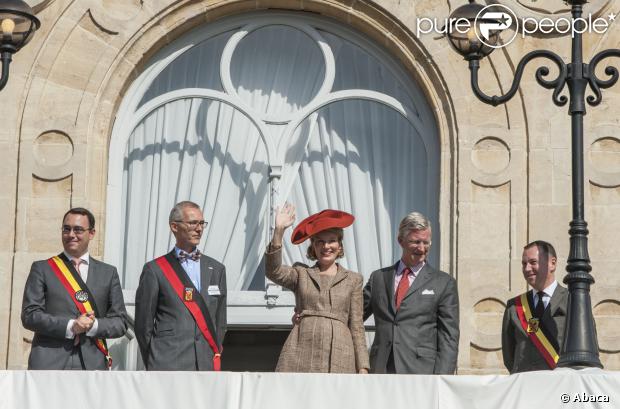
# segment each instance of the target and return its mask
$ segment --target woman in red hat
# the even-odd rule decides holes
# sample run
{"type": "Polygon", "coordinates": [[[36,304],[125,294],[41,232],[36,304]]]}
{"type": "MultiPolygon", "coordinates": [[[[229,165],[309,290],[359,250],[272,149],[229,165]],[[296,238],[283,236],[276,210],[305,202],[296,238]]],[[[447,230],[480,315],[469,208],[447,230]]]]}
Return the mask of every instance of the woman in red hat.
{"type": "Polygon", "coordinates": [[[293,231],[292,242],[298,245],[310,237],[310,246],[307,252],[308,258],[317,262],[311,267],[296,263],[293,267],[282,265],[282,238],[285,230],[293,224],[295,219],[295,208],[288,203],[276,211],[275,230],[265,255],[267,277],[276,283],[295,292],[298,318],[282,349],[276,370],[282,372],[368,373],[369,363],[363,319],[362,275],[344,268],[335,261],[344,256],[343,240],[343,228],[351,225],[355,218],[349,213],[328,209],[304,219],[293,231]]]}

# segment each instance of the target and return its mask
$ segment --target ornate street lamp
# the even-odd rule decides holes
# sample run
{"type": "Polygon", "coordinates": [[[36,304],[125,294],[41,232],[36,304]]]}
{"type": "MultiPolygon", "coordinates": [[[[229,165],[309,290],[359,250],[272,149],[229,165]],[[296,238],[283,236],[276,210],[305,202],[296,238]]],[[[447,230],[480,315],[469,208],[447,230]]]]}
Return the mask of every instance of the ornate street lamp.
{"type": "Polygon", "coordinates": [[[18,51],[26,44],[30,41],[34,33],[40,26],[40,21],[35,17],[32,9],[28,4],[21,0],[0,0],[0,59],[2,63],[2,73],[0,77],[0,90],[2,90],[8,81],[9,73],[9,66],[12,59],[12,55],[18,51]]]}
{"type": "Polygon", "coordinates": [[[587,243],[588,230],[584,215],[584,173],[583,118],[586,113],[586,101],[591,106],[596,106],[602,101],[601,89],[612,87],[619,78],[618,70],[610,65],[604,69],[608,79],[599,79],[595,73],[598,63],[608,57],[620,57],[620,49],[608,49],[597,53],[588,64],[582,62],[582,37],[585,21],[581,17],[585,0],[566,0],[571,6],[573,21],[572,55],[570,63],[565,63],[559,55],[547,50],[535,50],[525,55],[518,64],[511,87],[505,95],[488,96],[478,87],[478,73],[480,59],[489,54],[497,46],[505,17],[501,6],[490,6],[481,14],[483,7],[470,0],[470,4],[459,7],[452,13],[448,30],[448,38],[454,49],[466,58],[469,63],[473,93],[482,101],[493,106],[504,103],[513,97],[517,91],[525,66],[531,59],[544,58],[551,60],[559,69],[556,79],[546,79],[550,72],[547,66],[537,68],[535,76],[538,83],[545,88],[554,90],[552,100],[557,106],[564,106],[568,101],[572,133],[572,213],[573,219],[570,223],[570,248],[564,281],[568,285],[569,293],[567,319],[558,367],[602,367],[599,357],[599,352],[591,305],[590,287],[595,281],[590,274],[591,268],[587,243]],[[560,94],[566,84],[570,98],[560,94]],[[585,96],[585,91],[589,84],[593,95],[585,96]]]}

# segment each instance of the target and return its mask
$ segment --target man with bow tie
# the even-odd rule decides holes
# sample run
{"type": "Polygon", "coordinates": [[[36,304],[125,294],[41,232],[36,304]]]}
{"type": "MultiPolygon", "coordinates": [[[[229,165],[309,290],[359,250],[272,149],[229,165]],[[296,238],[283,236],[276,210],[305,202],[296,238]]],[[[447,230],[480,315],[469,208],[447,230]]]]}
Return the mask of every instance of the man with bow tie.
{"type": "Polygon", "coordinates": [[[502,350],[504,363],[510,374],[520,372],[551,369],[556,367],[563,338],[568,300],[568,290],[557,283],[555,276],[557,261],[556,251],[552,245],[545,241],[539,240],[527,244],[524,248],[522,256],[522,272],[526,282],[532,289],[514,298],[508,300],[503,319],[502,338],[502,350]]]}
{"type": "Polygon", "coordinates": [[[84,208],[72,208],[64,215],[61,230],[61,237],[64,251],[59,255],[33,263],[24,290],[21,318],[24,327],[34,332],[28,364],[28,369],[81,370],[103,370],[111,368],[112,362],[106,343],[106,338],[118,338],[125,334],[127,327],[127,317],[119,277],[115,267],[97,260],[89,255],[89,242],[95,237],[95,219],[92,213],[84,208]]]}
{"type": "Polygon", "coordinates": [[[176,245],[169,253],[146,263],[143,269],[136,295],[135,331],[143,361],[147,370],[220,370],[220,359],[226,327],[226,277],[225,266],[213,259],[200,253],[198,246],[207,223],[199,206],[195,202],[183,201],[175,205],[169,214],[169,226],[176,239],[176,245]]]}
{"type": "Polygon", "coordinates": [[[376,328],[374,341],[370,351],[370,364],[372,373],[422,374],[453,374],[456,368],[459,338],[459,305],[456,281],[448,274],[435,269],[428,264],[426,259],[430,250],[432,233],[430,223],[425,216],[417,212],[412,212],[401,221],[399,228],[398,241],[402,249],[401,259],[394,265],[373,272],[364,289],[364,321],[373,314],[376,328]]]}

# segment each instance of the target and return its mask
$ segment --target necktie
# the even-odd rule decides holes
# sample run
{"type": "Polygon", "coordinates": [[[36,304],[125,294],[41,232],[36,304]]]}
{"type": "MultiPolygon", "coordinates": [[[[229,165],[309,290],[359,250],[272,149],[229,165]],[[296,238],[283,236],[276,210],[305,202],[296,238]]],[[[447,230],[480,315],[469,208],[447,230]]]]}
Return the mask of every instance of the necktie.
{"type": "Polygon", "coordinates": [[[193,253],[188,253],[182,250],[179,251],[178,260],[182,263],[189,259],[193,260],[194,261],[198,261],[200,258],[201,254],[198,249],[197,249],[192,252],[193,253]]]}
{"type": "Polygon", "coordinates": [[[402,301],[404,298],[410,286],[409,281],[409,274],[411,274],[411,269],[407,267],[403,270],[401,278],[396,290],[396,298],[395,303],[397,311],[398,310],[402,301]]]}
{"type": "MultiPolygon", "coordinates": [[[[75,269],[81,278],[82,275],[79,268],[82,262],[83,261],[79,258],[73,258],[71,261],[75,269]]],[[[75,346],[79,345],[80,341],[80,337],[79,334],[75,336],[74,339],[73,345],[75,346]]]]}
{"type": "Polygon", "coordinates": [[[79,258],[72,258],[71,262],[78,274],[82,279],[85,283],[86,282],[87,275],[87,271],[83,273],[80,269],[81,264],[86,264],[86,261],[79,258]]]}
{"type": "Polygon", "coordinates": [[[537,293],[538,297],[538,301],[536,305],[534,313],[535,317],[541,319],[544,313],[545,309],[544,303],[543,300],[544,292],[540,291],[537,293]]]}

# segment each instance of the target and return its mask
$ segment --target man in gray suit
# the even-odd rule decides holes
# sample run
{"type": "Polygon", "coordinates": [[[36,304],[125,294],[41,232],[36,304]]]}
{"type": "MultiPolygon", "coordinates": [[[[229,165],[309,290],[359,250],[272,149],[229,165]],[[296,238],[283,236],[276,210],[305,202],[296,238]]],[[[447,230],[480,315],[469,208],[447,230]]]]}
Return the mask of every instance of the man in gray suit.
{"type": "Polygon", "coordinates": [[[372,373],[426,374],[453,374],[456,368],[459,337],[459,305],[456,281],[448,274],[435,269],[428,264],[426,259],[430,249],[432,233],[430,223],[426,217],[419,213],[413,211],[401,221],[399,228],[398,241],[402,249],[401,259],[394,265],[373,272],[364,289],[364,321],[373,314],[376,328],[374,341],[370,351],[370,364],[372,373]]]}
{"type": "Polygon", "coordinates": [[[568,290],[557,283],[555,276],[557,258],[555,250],[550,243],[543,241],[534,241],[524,247],[522,258],[522,271],[527,284],[533,289],[521,295],[509,300],[503,317],[502,340],[502,349],[504,364],[510,373],[539,370],[552,369],[556,367],[559,351],[563,339],[568,297],[568,290]]]}
{"type": "Polygon", "coordinates": [[[144,364],[147,370],[220,370],[220,356],[226,328],[226,276],[225,267],[215,260],[200,253],[197,249],[206,226],[200,206],[192,202],[184,201],[175,205],[169,216],[169,226],[176,239],[176,245],[169,253],[145,264],[136,294],[136,335],[144,364]]]}
{"type": "Polygon", "coordinates": [[[33,262],[24,290],[21,318],[24,327],[34,333],[27,369],[108,369],[111,364],[105,339],[121,337],[125,334],[127,317],[120,282],[116,268],[90,257],[88,247],[95,234],[95,219],[91,212],[83,208],[73,208],[64,215],[62,227],[62,241],[64,252],[54,258],[33,262]]]}

